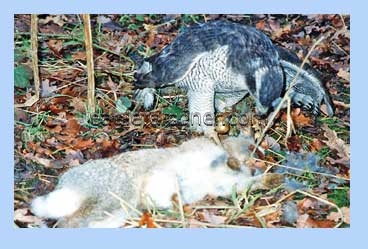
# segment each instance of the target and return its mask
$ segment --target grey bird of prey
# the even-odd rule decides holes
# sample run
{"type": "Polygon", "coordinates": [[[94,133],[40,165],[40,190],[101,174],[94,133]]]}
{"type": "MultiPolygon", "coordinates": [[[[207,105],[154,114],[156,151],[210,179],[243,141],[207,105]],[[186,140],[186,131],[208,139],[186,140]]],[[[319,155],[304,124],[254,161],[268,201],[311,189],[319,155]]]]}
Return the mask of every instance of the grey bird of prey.
{"type": "MultiPolygon", "coordinates": [[[[189,117],[190,125],[193,130],[201,132],[214,128],[205,124],[205,118],[214,117],[215,110],[220,113],[226,108],[235,104],[249,94],[254,98],[257,115],[265,115],[278,103],[289,85],[293,82],[293,86],[289,94],[292,102],[310,111],[314,114],[318,114],[320,105],[324,102],[327,107],[327,115],[333,115],[333,110],[330,100],[313,68],[309,66],[300,70],[298,79],[294,80],[301,63],[297,56],[288,51],[273,44],[269,37],[262,32],[252,27],[226,21],[213,21],[188,27],[160,52],[144,60],[135,74],[135,87],[140,88],[150,88],[143,91],[143,95],[149,96],[152,92],[152,88],[162,87],[172,85],[185,89],[189,99],[189,117]]],[[[151,103],[145,103],[146,108],[151,103]]]]}

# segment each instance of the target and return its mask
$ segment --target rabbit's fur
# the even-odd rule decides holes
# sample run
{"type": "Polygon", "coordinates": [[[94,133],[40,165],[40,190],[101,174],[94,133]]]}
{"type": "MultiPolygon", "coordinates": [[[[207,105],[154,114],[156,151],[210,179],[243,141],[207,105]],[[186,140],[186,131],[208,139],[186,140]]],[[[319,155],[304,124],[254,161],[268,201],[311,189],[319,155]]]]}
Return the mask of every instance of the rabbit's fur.
{"type": "Polygon", "coordinates": [[[127,218],[138,215],[132,209],[148,209],[154,207],[160,209],[166,209],[172,207],[172,196],[179,192],[183,204],[189,204],[201,200],[208,194],[216,196],[230,196],[235,185],[239,192],[251,185],[256,188],[264,186],[264,175],[252,176],[249,168],[244,163],[248,156],[249,150],[249,145],[253,143],[253,139],[245,136],[225,139],[223,147],[215,144],[208,138],[195,138],[173,148],[161,149],[144,149],[136,151],[126,152],[110,158],[89,161],[82,165],[74,167],[62,175],[54,191],[44,196],[35,198],[31,205],[31,211],[39,217],[59,219],[58,227],[117,227],[122,226],[127,218]],[[234,170],[227,166],[227,161],[230,156],[240,163],[238,170],[234,170]]]}

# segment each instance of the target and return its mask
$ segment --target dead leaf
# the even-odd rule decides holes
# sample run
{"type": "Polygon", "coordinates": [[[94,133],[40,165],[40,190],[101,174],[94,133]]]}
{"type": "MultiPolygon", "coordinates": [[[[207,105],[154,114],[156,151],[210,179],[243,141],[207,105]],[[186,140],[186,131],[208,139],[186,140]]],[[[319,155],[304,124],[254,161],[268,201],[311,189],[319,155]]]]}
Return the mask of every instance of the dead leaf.
{"type": "Polygon", "coordinates": [[[145,29],[148,33],[148,38],[146,42],[146,46],[149,47],[151,47],[153,42],[154,42],[157,31],[156,32],[156,27],[153,25],[148,24],[144,24],[144,27],[145,29]]]}
{"type": "Polygon", "coordinates": [[[289,150],[289,151],[293,151],[298,152],[302,149],[302,143],[298,135],[294,135],[287,138],[287,146],[289,150]]]}
{"type": "Polygon", "coordinates": [[[63,111],[63,109],[58,107],[59,106],[53,105],[49,105],[49,110],[54,114],[58,114],[58,113],[63,111]]]}
{"type": "Polygon", "coordinates": [[[29,114],[27,112],[20,108],[16,108],[14,111],[14,117],[15,115],[14,120],[17,121],[22,121],[24,122],[28,120],[29,118],[29,114]]]}
{"type": "Polygon", "coordinates": [[[57,125],[53,127],[48,129],[51,133],[59,133],[64,129],[60,126],[62,125],[57,125]]]}
{"type": "Polygon", "coordinates": [[[314,227],[319,228],[331,228],[335,227],[336,223],[332,221],[328,220],[316,220],[312,219],[312,221],[314,224],[313,228],[314,227]]]}
{"type": "Polygon", "coordinates": [[[221,216],[214,214],[213,210],[209,211],[206,209],[205,209],[200,212],[201,221],[206,222],[213,225],[219,225],[224,224],[227,219],[227,217],[225,216],[221,216]]]}
{"type": "Polygon", "coordinates": [[[44,158],[40,158],[40,157],[31,153],[27,153],[24,157],[44,166],[46,168],[52,168],[52,160],[44,158]]]}
{"type": "Polygon", "coordinates": [[[264,20],[260,20],[260,21],[256,23],[256,28],[260,30],[264,30],[265,28],[265,24],[266,24],[264,20]]]}
{"type": "Polygon", "coordinates": [[[337,76],[338,76],[343,79],[350,82],[350,72],[347,71],[342,68],[340,68],[337,74],[337,76]]]}
{"type": "Polygon", "coordinates": [[[271,149],[275,151],[280,151],[281,149],[280,144],[272,137],[268,135],[267,134],[261,144],[261,147],[267,150],[267,149],[271,149]]]}
{"type": "Polygon", "coordinates": [[[350,160],[349,158],[345,158],[335,159],[331,157],[327,156],[326,159],[332,164],[340,164],[344,165],[348,167],[350,167],[350,160]]]}
{"type": "Polygon", "coordinates": [[[278,227],[277,223],[281,222],[280,221],[281,214],[281,210],[279,209],[277,209],[277,211],[269,213],[269,214],[263,217],[264,218],[266,223],[266,227],[271,228],[278,227]]]}
{"type": "MultiPolygon", "coordinates": [[[[343,140],[338,137],[336,132],[331,129],[325,124],[324,126],[323,124],[323,130],[325,131],[324,136],[328,139],[323,142],[331,149],[337,151],[337,155],[339,156],[340,160],[337,161],[342,162],[346,165],[350,165],[350,145],[346,144],[343,140]]],[[[335,163],[337,163],[336,159],[330,162],[335,163]]]]}
{"type": "Polygon", "coordinates": [[[300,215],[297,220],[296,225],[297,228],[332,228],[335,226],[335,222],[328,220],[315,220],[311,218],[308,214],[302,214],[304,215],[300,215]]]}
{"type": "Polygon", "coordinates": [[[314,208],[316,201],[309,198],[305,198],[298,203],[298,208],[303,210],[304,211],[311,208],[314,208]]]}
{"type": "Polygon", "coordinates": [[[107,86],[111,89],[114,95],[115,99],[116,101],[117,99],[117,92],[119,89],[118,84],[113,81],[109,75],[107,82],[106,81],[107,86]]]}
{"type": "Polygon", "coordinates": [[[97,18],[97,22],[101,24],[103,24],[107,23],[112,22],[111,18],[103,15],[99,15],[97,18]]]}
{"type": "Polygon", "coordinates": [[[300,108],[296,108],[291,112],[291,116],[294,123],[297,127],[302,127],[311,126],[312,121],[311,117],[308,117],[306,116],[302,113],[300,108]]]}
{"type": "Polygon", "coordinates": [[[22,208],[20,209],[16,209],[14,212],[14,220],[19,222],[26,223],[30,223],[34,225],[42,226],[44,225],[43,220],[33,215],[31,215],[28,209],[29,208],[22,208]]]}
{"type": "Polygon", "coordinates": [[[202,228],[204,227],[203,224],[202,224],[195,219],[196,218],[190,217],[187,220],[187,227],[190,228],[202,228]]]}
{"type": "Polygon", "coordinates": [[[94,143],[94,141],[90,138],[86,140],[83,140],[82,138],[79,138],[75,139],[75,142],[73,146],[74,150],[75,149],[83,150],[93,147],[94,143]]]}
{"type": "Polygon", "coordinates": [[[268,167],[266,163],[262,161],[255,160],[253,157],[252,159],[248,159],[245,163],[247,166],[248,167],[253,171],[251,172],[258,171],[264,172],[267,168],[268,167]]]}
{"type": "Polygon", "coordinates": [[[54,95],[54,93],[57,89],[57,87],[55,86],[50,86],[50,83],[48,79],[42,81],[42,89],[41,96],[44,97],[49,97],[54,95]]]}
{"type": "Polygon", "coordinates": [[[301,215],[297,218],[296,225],[297,228],[308,228],[312,227],[310,223],[310,218],[308,214],[305,214],[301,215]]]}
{"type": "Polygon", "coordinates": [[[63,45],[63,41],[61,40],[54,40],[52,39],[46,42],[47,46],[50,50],[51,51],[53,52],[56,57],[61,58],[62,58],[61,49],[62,51],[63,45]]]}
{"type": "Polygon", "coordinates": [[[46,138],[46,143],[51,146],[53,147],[57,147],[59,144],[58,140],[54,137],[52,137],[47,139],[46,138]]]}
{"type": "Polygon", "coordinates": [[[343,218],[343,222],[350,224],[350,208],[346,207],[342,207],[341,209],[343,216],[343,217],[340,216],[342,215],[338,212],[331,212],[327,217],[327,219],[331,220],[335,222],[339,222],[341,218],[342,218],[343,218]]]}
{"type": "Polygon", "coordinates": [[[73,119],[69,119],[66,124],[66,128],[65,129],[70,136],[75,136],[79,133],[80,129],[80,125],[77,119],[71,118],[73,119]]]}
{"type": "Polygon", "coordinates": [[[279,20],[275,19],[270,19],[268,22],[269,26],[273,32],[278,32],[276,31],[280,30],[280,24],[279,20]]]}
{"type": "Polygon", "coordinates": [[[311,144],[310,143],[311,147],[311,151],[313,152],[317,152],[322,149],[323,145],[321,141],[319,139],[315,138],[313,138],[311,144]]]}
{"type": "Polygon", "coordinates": [[[145,227],[149,228],[157,228],[157,226],[156,226],[152,217],[150,213],[146,212],[142,215],[142,216],[139,222],[139,227],[147,226],[145,227]]]}
{"type": "Polygon", "coordinates": [[[86,112],[86,105],[81,98],[77,97],[75,97],[71,100],[70,105],[71,106],[75,108],[73,109],[77,112],[84,113],[86,112]]]}
{"type": "Polygon", "coordinates": [[[78,52],[73,53],[71,56],[73,60],[78,60],[85,61],[86,59],[86,53],[82,51],[78,51],[78,52]]]}

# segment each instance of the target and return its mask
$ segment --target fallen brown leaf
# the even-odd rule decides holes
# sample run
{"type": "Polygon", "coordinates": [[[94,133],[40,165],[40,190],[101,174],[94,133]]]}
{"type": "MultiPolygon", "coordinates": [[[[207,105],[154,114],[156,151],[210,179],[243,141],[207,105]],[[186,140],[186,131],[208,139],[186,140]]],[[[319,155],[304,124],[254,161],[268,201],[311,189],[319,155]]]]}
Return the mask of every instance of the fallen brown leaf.
{"type": "Polygon", "coordinates": [[[264,30],[265,28],[265,24],[266,24],[264,20],[262,20],[256,23],[256,28],[260,30],[264,30]]]}
{"type": "Polygon", "coordinates": [[[300,127],[311,126],[312,120],[311,118],[306,116],[301,112],[300,108],[295,108],[291,113],[291,115],[295,126],[300,127]]]}
{"type": "Polygon", "coordinates": [[[323,145],[321,141],[319,139],[315,138],[313,138],[311,144],[310,143],[311,147],[311,151],[313,152],[317,152],[322,149],[323,145]]]}
{"type": "Polygon", "coordinates": [[[334,159],[329,161],[332,163],[342,163],[346,165],[350,165],[350,145],[347,144],[341,139],[337,136],[336,132],[331,129],[325,124],[324,126],[323,124],[323,130],[325,131],[324,136],[328,139],[324,141],[327,146],[331,149],[337,151],[337,155],[338,155],[340,159],[338,160],[334,159]]]}
{"type": "Polygon", "coordinates": [[[49,49],[53,52],[56,57],[61,58],[62,58],[62,56],[61,52],[63,45],[63,41],[61,40],[57,40],[51,39],[47,42],[46,43],[49,49]]]}
{"type": "Polygon", "coordinates": [[[77,120],[73,118],[71,119],[69,119],[66,124],[66,128],[65,128],[68,134],[68,135],[72,136],[76,136],[79,132],[80,130],[80,125],[78,121],[79,120],[77,120]]]}
{"type": "Polygon", "coordinates": [[[338,76],[343,79],[347,81],[350,81],[350,72],[347,71],[342,68],[340,68],[337,74],[337,76],[338,76]]]}
{"type": "Polygon", "coordinates": [[[77,97],[75,97],[71,100],[70,105],[71,106],[75,108],[73,109],[77,112],[84,113],[86,112],[86,105],[81,98],[77,97]]]}
{"type": "Polygon", "coordinates": [[[219,225],[224,224],[227,219],[227,217],[225,216],[220,216],[215,214],[214,211],[215,210],[209,210],[205,209],[200,212],[201,221],[206,222],[213,225],[219,225]]]}
{"type": "Polygon", "coordinates": [[[292,151],[299,152],[302,147],[302,144],[300,139],[299,136],[295,135],[292,136],[287,139],[287,146],[290,151],[292,151]]]}
{"type": "Polygon", "coordinates": [[[30,214],[28,209],[26,208],[22,208],[20,209],[16,209],[14,212],[14,220],[19,222],[26,223],[31,223],[32,225],[43,226],[44,224],[42,220],[42,219],[39,218],[30,214]]]}
{"type": "Polygon", "coordinates": [[[341,209],[343,216],[342,218],[339,212],[331,212],[327,217],[327,219],[331,220],[335,222],[339,222],[340,219],[343,218],[343,222],[350,224],[350,208],[346,207],[342,207],[341,209]]]}
{"type": "Polygon", "coordinates": [[[139,222],[139,227],[147,226],[145,227],[149,228],[157,228],[157,227],[154,223],[154,221],[150,213],[146,212],[142,215],[142,216],[139,222]]]}
{"type": "Polygon", "coordinates": [[[50,81],[47,79],[42,81],[42,91],[41,93],[42,97],[48,97],[53,96],[55,91],[56,91],[57,87],[55,86],[50,86],[50,81]]]}
{"type": "Polygon", "coordinates": [[[75,139],[75,144],[74,142],[73,148],[76,149],[82,150],[92,147],[94,145],[94,141],[90,138],[86,140],[83,140],[82,138],[79,138],[75,139]]]}
{"type": "Polygon", "coordinates": [[[52,160],[44,158],[41,158],[37,156],[32,153],[28,153],[24,155],[24,158],[29,159],[37,163],[42,165],[46,168],[51,168],[52,166],[52,160]]]}
{"type": "Polygon", "coordinates": [[[79,51],[74,53],[71,55],[71,56],[74,61],[78,60],[85,61],[86,59],[86,53],[83,51],[79,51]]]}
{"type": "Polygon", "coordinates": [[[336,225],[335,222],[334,222],[330,220],[315,220],[311,218],[308,214],[302,214],[304,215],[300,215],[297,220],[296,225],[297,228],[332,228],[336,225]]]}

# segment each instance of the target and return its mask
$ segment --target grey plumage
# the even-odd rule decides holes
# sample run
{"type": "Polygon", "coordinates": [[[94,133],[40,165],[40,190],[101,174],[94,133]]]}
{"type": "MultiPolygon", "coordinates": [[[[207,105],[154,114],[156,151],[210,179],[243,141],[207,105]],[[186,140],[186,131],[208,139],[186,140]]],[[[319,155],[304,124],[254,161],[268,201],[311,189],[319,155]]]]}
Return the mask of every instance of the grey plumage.
{"type": "Polygon", "coordinates": [[[277,47],[278,52],[280,56],[280,60],[284,73],[286,89],[289,88],[290,84],[294,83],[290,92],[290,96],[293,102],[294,103],[305,108],[306,109],[312,111],[313,115],[319,113],[319,106],[323,101],[326,105],[326,111],[329,116],[333,116],[334,112],[331,101],[323,86],[318,72],[308,64],[305,64],[303,70],[300,67],[302,63],[300,59],[294,54],[282,47],[277,47]],[[299,76],[294,80],[298,72],[299,70],[299,76]]]}
{"type": "MultiPolygon", "coordinates": [[[[139,88],[151,87],[152,88],[175,85],[188,91],[190,120],[194,112],[202,116],[209,114],[214,115],[215,109],[220,112],[239,101],[249,93],[254,99],[256,104],[256,112],[262,115],[267,113],[275,105],[292,81],[299,69],[300,60],[290,52],[274,45],[264,33],[252,27],[225,21],[214,21],[189,27],[182,32],[168,45],[159,53],[145,60],[135,75],[136,79],[135,86],[139,88]]],[[[295,84],[290,92],[290,96],[293,102],[317,114],[320,104],[324,101],[327,106],[327,114],[332,115],[333,110],[329,99],[313,69],[310,66],[301,70],[295,84]]],[[[193,128],[200,131],[208,129],[199,122],[189,120],[193,128]]]]}

